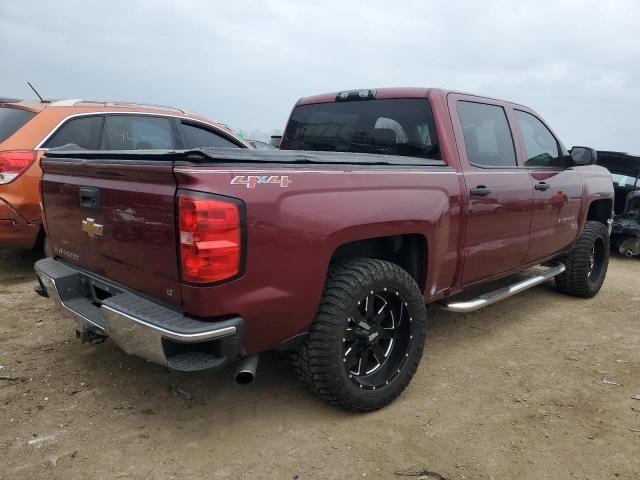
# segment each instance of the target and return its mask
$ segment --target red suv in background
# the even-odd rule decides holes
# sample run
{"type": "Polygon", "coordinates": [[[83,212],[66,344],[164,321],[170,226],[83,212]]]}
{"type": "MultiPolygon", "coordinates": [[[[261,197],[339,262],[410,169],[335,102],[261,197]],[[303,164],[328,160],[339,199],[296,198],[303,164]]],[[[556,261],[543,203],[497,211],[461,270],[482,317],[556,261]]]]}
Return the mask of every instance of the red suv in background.
{"type": "Polygon", "coordinates": [[[46,150],[73,143],[82,149],[98,150],[141,150],[216,147],[253,148],[223,125],[172,107],[119,102],[71,100],[47,101],[23,101],[0,98],[0,249],[30,249],[44,241],[44,234],[38,188],[38,184],[42,173],[38,162],[46,150]]]}

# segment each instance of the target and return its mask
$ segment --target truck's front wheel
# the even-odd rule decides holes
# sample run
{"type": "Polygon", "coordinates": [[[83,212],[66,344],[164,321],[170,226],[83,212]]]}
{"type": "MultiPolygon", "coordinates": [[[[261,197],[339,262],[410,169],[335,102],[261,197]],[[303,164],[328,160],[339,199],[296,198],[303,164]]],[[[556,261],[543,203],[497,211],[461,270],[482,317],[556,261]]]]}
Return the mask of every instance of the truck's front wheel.
{"type": "Polygon", "coordinates": [[[373,259],[351,259],[331,266],[317,317],[304,344],[293,354],[294,368],[300,379],[324,400],[341,408],[356,411],[372,411],[383,407],[393,401],[407,386],[415,372],[422,355],[426,330],[426,308],[420,290],[411,276],[399,266],[389,262],[373,259]]]}
{"type": "Polygon", "coordinates": [[[602,222],[588,221],[585,226],[583,231],[572,251],[561,259],[566,268],[564,273],[555,277],[558,290],[564,293],[585,298],[590,298],[596,295],[603,283],[607,273],[610,251],[610,241],[607,227],[602,222]]]}

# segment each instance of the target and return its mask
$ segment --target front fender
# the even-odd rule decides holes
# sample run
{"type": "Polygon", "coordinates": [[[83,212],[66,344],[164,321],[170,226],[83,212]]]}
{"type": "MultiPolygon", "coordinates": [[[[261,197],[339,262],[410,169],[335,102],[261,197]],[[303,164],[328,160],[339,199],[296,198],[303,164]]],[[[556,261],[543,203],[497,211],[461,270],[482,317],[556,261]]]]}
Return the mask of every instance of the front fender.
{"type": "Polygon", "coordinates": [[[590,207],[595,201],[605,200],[610,202],[611,206],[608,212],[608,220],[613,218],[613,209],[614,193],[613,184],[610,172],[606,169],[597,165],[590,165],[592,166],[575,167],[581,178],[583,186],[582,202],[579,219],[579,235],[581,235],[587,220],[590,207]]]}

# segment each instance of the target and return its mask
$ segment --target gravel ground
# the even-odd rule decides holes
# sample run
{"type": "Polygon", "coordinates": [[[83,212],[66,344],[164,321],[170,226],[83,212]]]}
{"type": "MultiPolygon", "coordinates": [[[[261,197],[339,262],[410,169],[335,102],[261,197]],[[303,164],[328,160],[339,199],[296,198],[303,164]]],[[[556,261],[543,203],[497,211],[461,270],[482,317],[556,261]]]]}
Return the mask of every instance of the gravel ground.
{"type": "Polygon", "coordinates": [[[250,479],[416,478],[431,479],[640,479],[640,398],[640,364],[640,260],[613,257],[606,283],[596,299],[584,300],[559,295],[551,282],[472,314],[458,315],[430,308],[430,334],[423,360],[410,386],[396,402],[383,410],[365,415],[344,413],[320,402],[296,383],[284,354],[263,355],[255,384],[248,386],[235,385],[231,369],[214,374],[179,375],[125,354],[109,341],[99,345],[81,345],[75,338],[71,320],[59,313],[52,302],[33,294],[32,255],[0,254],[0,479],[54,478],[155,479],[175,478],[250,479]]]}

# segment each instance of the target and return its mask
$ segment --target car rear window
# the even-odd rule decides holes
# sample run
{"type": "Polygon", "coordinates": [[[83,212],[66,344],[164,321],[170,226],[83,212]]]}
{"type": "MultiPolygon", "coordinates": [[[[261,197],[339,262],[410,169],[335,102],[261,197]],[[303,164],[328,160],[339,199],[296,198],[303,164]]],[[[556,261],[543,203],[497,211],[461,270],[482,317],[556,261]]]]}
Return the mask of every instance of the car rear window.
{"type": "Polygon", "coordinates": [[[382,99],[378,100],[360,100],[297,106],[294,110],[279,149],[371,153],[440,159],[440,154],[434,120],[429,102],[425,99],[382,99]]]}
{"type": "Polygon", "coordinates": [[[182,122],[182,129],[186,148],[213,147],[241,148],[238,145],[225,138],[220,135],[202,127],[184,122],[182,122]]]}
{"type": "Polygon", "coordinates": [[[0,143],[2,143],[17,131],[37,114],[34,112],[13,108],[8,108],[0,108],[0,143]]]}

